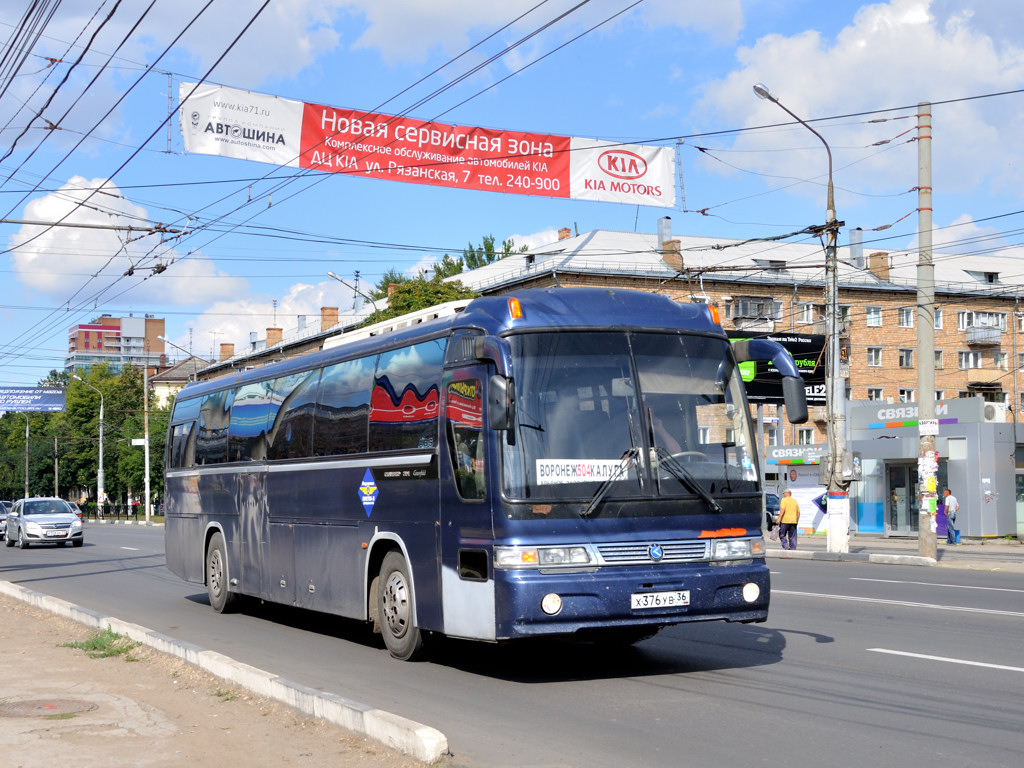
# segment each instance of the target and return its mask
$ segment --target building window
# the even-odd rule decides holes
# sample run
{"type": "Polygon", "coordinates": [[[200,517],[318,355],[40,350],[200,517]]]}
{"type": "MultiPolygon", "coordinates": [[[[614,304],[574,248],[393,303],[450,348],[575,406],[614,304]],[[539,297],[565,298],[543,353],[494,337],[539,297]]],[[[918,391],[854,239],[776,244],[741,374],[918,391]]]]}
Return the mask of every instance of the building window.
{"type": "Polygon", "coordinates": [[[734,301],[733,316],[739,318],[780,319],[781,313],[781,302],[775,302],[769,297],[739,297],[734,301]],[[776,304],[778,304],[778,318],[776,314],[776,304]]]}
{"type": "Polygon", "coordinates": [[[882,327],[882,308],[879,306],[869,306],[865,308],[866,316],[866,323],[868,327],[882,327]]]}
{"type": "Polygon", "coordinates": [[[944,399],[944,390],[936,389],[934,393],[936,401],[940,401],[944,399]]]}
{"type": "Polygon", "coordinates": [[[868,347],[867,350],[868,366],[873,367],[882,367],[882,347],[868,347]]]}
{"type": "Polygon", "coordinates": [[[884,392],[883,388],[875,387],[869,387],[867,390],[867,399],[870,401],[880,401],[884,400],[884,392]]]}
{"type": "Polygon", "coordinates": [[[899,388],[899,402],[904,403],[916,402],[916,390],[909,388],[899,388]]]}
{"type": "Polygon", "coordinates": [[[898,326],[902,328],[914,328],[914,317],[915,307],[901,307],[898,311],[898,326]]]}
{"type": "Polygon", "coordinates": [[[814,444],[814,436],[815,430],[812,428],[798,428],[796,436],[798,445],[810,445],[814,444]]]}
{"type": "Polygon", "coordinates": [[[934,310],[934,329],[943,329],[943,309],[936,307],[934,310]]]}
{"type": "Polygon", "coordinates": [[[711,443],[711,431],[710,427],[698,427],[698,439],[700,444],[707,445],[711,443]]]}
{"type": "Polygon", "coordinates": [[[778,428],[775,426],[770,426],[765,429],[766,444],[769,446],[778,446],[778,428]]]}
{"type": "Polygon", "coordinates": [[[815,322],[815,318],[814,305],[809,303],[803,303],[798,305],[797,316],[797,322],[804,324],[811,324],[815,322]]]}
{"type": "Polygon", "coordinates": [[[899,367],[904,368],[913,368],[913,349],[901,348],[899,351],[899,367]]]}
{"type": "Polygon", "coordinates": [[[958,354],[958,367],[961,369],[971,369],[982,368],[982,353],[978,351],[960,351],[958,354]]]}
{"type": "Polygon", "coordinates": [[[849,323],[851,318],[852,307],[849,305],[840,305],[839,310],[840,317],[840,321],[844,323],[849,323]]]}
{"type": "Polygon", "coordinates": [[[943,369],[943,354],[941,350],[935,350],[934,365],[935,369],[943,369]]]}
{"type": "Polygon", "coordinates": [[[964,331],[972,327],[999,328],[1001,331],[1005,330],[1006,324],[1006,317],[1005,313],[982,312],[966,311],[958,311],[958,330],[964,331]]]}
{"type": "Polygon", "coordinates": [[[1008,370],[1008,353],[1001,351],[993,352],[993,367],[1000,370],[1008,370]]]}
{"type": "Polygon", "coordinates": [[[1024,353],[1018,353],[1017,358],[1018,356],[1018,371],[1024,371],[1024,353]]]}

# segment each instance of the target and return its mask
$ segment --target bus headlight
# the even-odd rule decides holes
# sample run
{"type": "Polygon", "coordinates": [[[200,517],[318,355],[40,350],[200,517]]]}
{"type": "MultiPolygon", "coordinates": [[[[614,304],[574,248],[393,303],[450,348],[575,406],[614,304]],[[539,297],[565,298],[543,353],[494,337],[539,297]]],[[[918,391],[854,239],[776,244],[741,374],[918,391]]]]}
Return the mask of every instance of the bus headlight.
{"type": "Polygon", "coordinates": [[[512,546],[495,546],[494,551],[494,559],[495,567],[511,569],[518,568],[539,568],[583,566],[591,564],[592,560],[591,555],[587,547],[582,545],[572,545],[568,546],[536,547],[512,546]]]}
{"type": "Polygon", "coordinates": [[[754,538],[732,539],[720,539],[712,541],[712,549],[711,558],[712,562],[723,561],[749,560],[755,557],[763,557],[765,552],[763,536],[754,538]]]}

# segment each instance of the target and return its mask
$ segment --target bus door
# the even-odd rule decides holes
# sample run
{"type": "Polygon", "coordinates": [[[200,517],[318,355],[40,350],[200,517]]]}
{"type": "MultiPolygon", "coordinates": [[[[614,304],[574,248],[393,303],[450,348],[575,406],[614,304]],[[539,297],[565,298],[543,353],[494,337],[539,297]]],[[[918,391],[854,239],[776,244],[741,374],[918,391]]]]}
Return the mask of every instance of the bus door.
{"type": "Polygon", "coordinates": [[[444,450],[440,470],[441,500],[441,577],[444,632],[450,636],[481,639],[495,639],[493,575],[491,571],[491,546],[493,539],[492,506],[499,493],[494,482],[493,434],[487,428],[485,412],[488,367],[483,364],[446,371],[443,381],[443,408],[444,450]]]}

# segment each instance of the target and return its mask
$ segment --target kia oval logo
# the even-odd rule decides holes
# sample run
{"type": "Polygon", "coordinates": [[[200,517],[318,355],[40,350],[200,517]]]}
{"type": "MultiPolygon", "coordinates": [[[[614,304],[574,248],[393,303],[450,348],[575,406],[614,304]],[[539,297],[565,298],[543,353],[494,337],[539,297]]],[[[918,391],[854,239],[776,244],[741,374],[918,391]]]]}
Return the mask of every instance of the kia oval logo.
{"type": "Polygon", "coordinates": [[[598,158],[599,167],[606,173],[616,178],[627,180],[638,179],[644,176],[647,171],[647,163],[639,154],[620,149],[604,151],[598,158]]]}
{"type": "Polygon", "coordinates": [[[651,560],[655,561],[659,561],[663,558],[664,554],[662,546],[658,544],[653,544],[649,546],[648,553],[651,560]]]}

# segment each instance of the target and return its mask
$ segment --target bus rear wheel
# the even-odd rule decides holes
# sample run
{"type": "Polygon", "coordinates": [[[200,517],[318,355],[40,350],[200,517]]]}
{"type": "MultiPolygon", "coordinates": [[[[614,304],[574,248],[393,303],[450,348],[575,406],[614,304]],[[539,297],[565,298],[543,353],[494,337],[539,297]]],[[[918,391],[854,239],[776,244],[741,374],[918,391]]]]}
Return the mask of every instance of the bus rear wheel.
{"type": "Polygon", "coordinates": [[[206,556],[206,581],[210,605],[218,613],[230,612],[231,606],[235,599],[235,595],[230,591],[228,581],[228,563],[223,535],[219,531],[211,537],[206,556]]]}
{"type": "Polygon", "coordinates": [[[413,589],[408,566],[401,552],[393,551],[384,556],[377,585],[377,602],[379,621],[384,641],[392,657],[401,660],[414,660],[422,656],[424,648],[423,634],[415,622],[415,607],[413,589]]]}

